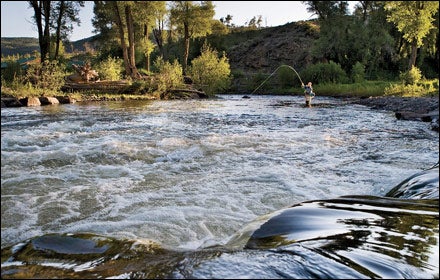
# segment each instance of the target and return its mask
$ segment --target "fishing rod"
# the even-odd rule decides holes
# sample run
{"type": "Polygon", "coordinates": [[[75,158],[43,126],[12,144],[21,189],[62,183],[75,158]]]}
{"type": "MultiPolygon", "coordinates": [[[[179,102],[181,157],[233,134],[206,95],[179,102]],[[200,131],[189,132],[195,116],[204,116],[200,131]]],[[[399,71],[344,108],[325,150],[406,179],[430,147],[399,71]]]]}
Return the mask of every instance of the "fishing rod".
{"type": "MultiPolygon", "coordinates": [[[[302,84],[303,84],[303,82],[300,76],[296,70],[292,67],[288,65],[282,65],[278,67],[260,84],[254,91],[249,95],[251,95],[257,91],[262,85],[274,75],[277,71],[279,69],[282,67],[287,67],[294,71],[295,73],[298,77],[302,84]]],[[[243,98],[251,98],[248,96],[243,96],[243,98]]]]}

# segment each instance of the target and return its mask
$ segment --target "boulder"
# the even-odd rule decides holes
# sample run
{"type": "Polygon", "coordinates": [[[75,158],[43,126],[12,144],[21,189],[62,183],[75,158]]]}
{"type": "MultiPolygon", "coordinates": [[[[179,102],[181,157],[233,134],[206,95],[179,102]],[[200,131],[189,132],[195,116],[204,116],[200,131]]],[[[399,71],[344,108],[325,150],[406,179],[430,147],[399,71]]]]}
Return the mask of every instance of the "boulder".
{"type": "Polygon", "coordinates": [[[58,104],[60,103],[57,98],[53,97],[40,97],[39,100],[40,98],[41,105],[53,105],[58,104]]]}
{"type": "Polygon", "coordinates": [[[40,106],[41,104],[41,103],[38,97],[27,97],[19,100],[22,105],[25,106],[29,107],[36,106],[40,106]]]}

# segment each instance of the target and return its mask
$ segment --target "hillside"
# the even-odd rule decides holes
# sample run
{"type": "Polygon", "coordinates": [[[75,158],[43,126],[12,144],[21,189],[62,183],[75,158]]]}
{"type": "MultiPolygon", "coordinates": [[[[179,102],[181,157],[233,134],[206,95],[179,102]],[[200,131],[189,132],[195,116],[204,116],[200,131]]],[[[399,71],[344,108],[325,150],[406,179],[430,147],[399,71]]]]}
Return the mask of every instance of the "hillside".
{"type": "MultiPolygon", "coordinates": [[[[35,51],[39,51],[39,47],[38,38],[24,37],[1,37],[1,56],[15,55],[20,54],[18,55],[30,54],[35,51]]],[[[91,37],[85,38],[80,40],[74,41],[69,44],[65,45],[65,50],[70,53],[74,51],[78,51],[81,52],[86,50],[85,46],[88,45],[93,48],[95,47],[94,43],[96,35],[91,37]]]]}
{"type": "Polygon", "coordinates": [[[25,37],[1,37],[1,55],[4,56],[21,54],[20,55],[26,54],[30,54],[35,51],[39,51],[39,45],[38,40],[37,38],[25,37]]]}
{"type": "MultiPolygon", "coordinates": [[[[239,34],[241,41],[230,47],[227,52],[232,69],[240,69],[246,72],[269,72],[273,71],[282,64],[290,65],[298,70],[302,70],[307,65],[311,63],[311,59],[310,49],[314,41],[318,36],[314,23],[310,21],[308,22],[298,22],[290,23],[281,26],[266,28],[256,31],[250,31],[239,34]],[[246,33],[253,33],[257,35],[251,36],[246,33]]],[[[226,35],[226,40],[228,36],[234,36],[234,34],[226,35]]]]}
{"type": "MultiPolygon", "coordinates": [[[[315,20],[303,21],[289,23],[285,25],[231,33],[226,35],[214,35],[208,36],[207,40],[210,45],[220,53],[224,51],[229,61],[232,73],[234,77],[231,92],[239,93],[252,91],[267,77],[282,65],[288,65],[294,68],[299,72],[303,70],[309,65],[313,63],[311,53],[311,48],[314,42],[318,37],[318,26],[315,20]]],[[[265,85],[281,89],[279,79],[280,75],[274,75],[265,85]]],[[[201,47],[205,39],[201,38],[192,44],[193,51],[192,57],[199,55],[193,50],[201,47]]],[[[293,84],[297,81],[293,71],[287,71],[292,77],[293,84]]]]}

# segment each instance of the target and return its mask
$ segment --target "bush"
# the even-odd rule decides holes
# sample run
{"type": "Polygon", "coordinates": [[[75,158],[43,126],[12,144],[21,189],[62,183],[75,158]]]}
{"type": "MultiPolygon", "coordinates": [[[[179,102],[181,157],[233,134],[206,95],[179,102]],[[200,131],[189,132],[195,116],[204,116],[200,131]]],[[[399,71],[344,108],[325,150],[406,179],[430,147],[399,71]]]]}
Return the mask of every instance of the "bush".
{"type": "Polygon", "coordinates": [[[421,80],[422,76],[421,71],[416,67],[414,66],[409,70],[400,74],[399,77],[402,81],[403,81],[404,85],[414,85],[421,80]]]}
{"type": "Polygon", "coordinates": [[[283,67],[279,69],[278,74],[278,79],[282,88],[289,88],[294,86],[298,86],[300,83],[296,75],[293,71],[294,70],[284,67],[283,67]]]}
{"type": "Polygon", "coordinates": [[[24,75],[24,71],[19,63],[14,61],[15,62],[11,61],[12,62],[7,62],[7,65],[5,69],[4,70],[2,69],[1,77],[3,81],[8,83],[20,78],[24,75]]]}
{"type": "Polygon", "coordinates": [[[174,60],[173,64],[167,61],[165,62],[162,57],[158,57],[154,63],[154,67],[158,70],[157,81],[157,87],[158,91],[162,92],[166,92],[168,89],[180,87],[183,85],[183,71],[182,67],[177,60],[174,60]]]}
{"type": "Polygon", "coordinates": [[[63,67],[59,63],[55,61],[46,61],[41,64],[36,64],[30,65],[27,71],[26,76],[26,80],[33,85],[34,88],[55,91],[59,91],[64,84],[64,78],[66,74],[63,67]]]}
{"type": "Polygon", "coordinates": [[[100,79],[105,80],[116,81],[121,79],[122,77],[122,73],[124,69],[123,66],[123,60],[118,58],[108,57],[106,59],[98,63],[96,67],[96,71],[98,72],[99,76],[100,79]]]}
{"type": "Polygon", "coordinates": [[[306,84],[306,81],[311,81],[315,84],[324,83],[347,83],[348,79],[347,75],[340,65],[332,61],[328,63],[318,63],[310,66],[303,71],[302,76],[305,78],[304,81],[306,84]]]}
{"type": "Polygon", "coordinates": [[[192,60],[191,65],[189,68],[189,73],[193,80],[195,86],[203,90],[206,94],[211,95],[225,91],[231,86],[231,72],[228,60],[224,53],[219,59],[217,50],[211,49],[209,45],[205,43],[202,47],[201,55],[192,60]]]}
{"type": "Polygon", "coordinates": [[[437,95],[438,97],[439,91],[439,79],[434,79],[432,80],[426,80],[418,82],[414,84],[405,84],[402,80],[402,83],[398,84],[392,84],[386,87],[384,91],[385,95],[398,96],[410,97],[431,96],[437,95]]]}
{"type": "Polygon", "coordinates": [[[353,67],[351,73],[351,78],[354,83],[360,83],[364,81],[365,79],[365,67],[362,63],[358,62],[356,62],[356,63],[353,67]]]}
{"type": "Polygon", "coordinates": [[[438,95],[439,89],[439,84],[438,79],[428,80],[422,80],[422,76],[421,71],[416,67],[414,66],[409,70],[400,74],[399,77],[401,79],[401,83],[397,84],[392,84],[385,89],[385,95],[393,95],[409,97],[424,96],[434,95],[438,95]]]}

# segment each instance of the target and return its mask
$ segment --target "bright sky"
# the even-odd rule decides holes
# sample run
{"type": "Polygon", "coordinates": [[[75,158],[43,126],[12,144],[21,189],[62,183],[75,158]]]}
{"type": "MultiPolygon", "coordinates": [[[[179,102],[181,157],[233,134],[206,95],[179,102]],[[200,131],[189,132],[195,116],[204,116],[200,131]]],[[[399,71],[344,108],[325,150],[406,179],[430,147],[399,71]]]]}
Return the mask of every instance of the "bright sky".
{"type": "MultiPolygon", "coordinates": [[[[219,19],[228,15],[232,15],[232,23],[240,27],[253,18],[261,15],[263,20],[262,26],[276,26],[283,25],[287,23],[315,18],[317,17],[307,12],[307,6],[300,1],[213,1],[216,12],[214,18],[219,19]]],[[[38,38],[38,32],[32,21],[33,9],[29,7],[28,1],[1,1],[1,37],[31,37],[38,38]]],[[[80,16],[81,22],[80,26],[75,25],[73,32],[70,37],[71,41],[83,39],[94,35],[91,20],[93,16],[93,1],[86,1],[85,7],[80,9],[80,16]]]]}

